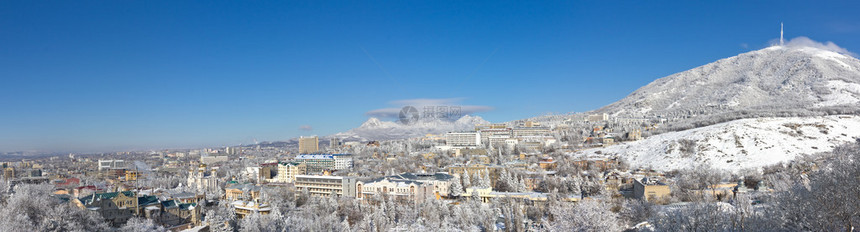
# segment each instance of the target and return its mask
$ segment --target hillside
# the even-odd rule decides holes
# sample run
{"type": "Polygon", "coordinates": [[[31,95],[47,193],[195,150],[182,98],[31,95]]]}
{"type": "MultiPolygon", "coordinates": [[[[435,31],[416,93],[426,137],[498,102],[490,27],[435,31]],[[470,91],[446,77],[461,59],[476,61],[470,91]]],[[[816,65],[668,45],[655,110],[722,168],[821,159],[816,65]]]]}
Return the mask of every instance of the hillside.
{"type": "Polygon", "coordinates": [[[738,120],[684,131],[665,133],[649,137],[643,140],[602,148],[587,150],[572,154],[576,156],[619,156],[629,161],[632,166],[666,171],[694,167],[700,164],[704,164],[720,169],[733,171],[748,168],[754,168],[791,160],[800,155],[831,151],[836,146],[855,141],[860,137],[860,116],[826,116],[817,117],[763,118],[738,120]]]}
{"type": "Polygon", "coordinates": [[[738,55],[659,79],[637,90],[628,96],[596,111],[622,117],[664,116],[670,118],[691,118],[705,115],[724,114],[733,112],[804,111],[813,111],[827,109],[856,109],[860,99],[860,60],[844,54],[817,48],[802,46],[774,46],[738,55]]]}

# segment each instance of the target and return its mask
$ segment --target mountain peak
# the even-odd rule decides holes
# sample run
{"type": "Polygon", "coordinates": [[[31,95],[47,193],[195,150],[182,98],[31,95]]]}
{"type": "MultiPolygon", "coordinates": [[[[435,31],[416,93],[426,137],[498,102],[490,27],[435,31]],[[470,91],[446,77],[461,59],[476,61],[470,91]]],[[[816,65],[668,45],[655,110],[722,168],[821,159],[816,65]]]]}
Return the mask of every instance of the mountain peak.
{"type": "Polygon", "coordinates": [[[639,117],[651,115],[660,115],[682,117],[712,114],[743,110],[796,109],[807,109],[836,106],[845,106],[860,103],[860,60],[826,48],[810,46],[803,46],[790,43],[785,46],[774,46],[755,51],[744,53],[659,79],[635,91],[625,98],[598,110],[599,111],[617,115],[639,117]]]}

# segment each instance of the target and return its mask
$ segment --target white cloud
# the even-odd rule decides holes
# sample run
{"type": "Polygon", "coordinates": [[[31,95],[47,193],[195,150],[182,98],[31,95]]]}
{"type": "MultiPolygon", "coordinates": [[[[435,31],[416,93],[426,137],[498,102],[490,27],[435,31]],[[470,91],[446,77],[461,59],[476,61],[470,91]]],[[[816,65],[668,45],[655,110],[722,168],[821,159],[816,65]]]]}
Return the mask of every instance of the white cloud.
{"type": "Polygon", "coordinates": [[[800,36],[802,37],[797,37],[790,40],[785,43],[785,47],[811,47],[834,52],[846,55],[857,56],[851,52],[844,48],[840,47],[834,43],[830,41],[824,42],[825,43],[815,41],[807,37],[800,36]]]}
{"type": "Polygon", "coordinates": [[[366,112],[365,114],[372,117],[383,118],[398,118],[399,114],[403,107],[408,106],[414,106],[419,112],[423,111],[425,107],[436,107],[440,106],[445,107],[459,107],[461,116],[481,112],[485,112],[493,110],[494,108],[489,106],[473,105],[464,105],[458,104],[466,98],[443,98],[437,99],[422,98],[418,99],[408,99],[392,101],[388,103],[397,107],[377,109],[366,112]]]}
{"type": "Polygon", "coordinates": [[[301,130],[306,131],[312,131],[313,129],[313,127],[309,125],[302,125],[298,128],[301,130]]]}

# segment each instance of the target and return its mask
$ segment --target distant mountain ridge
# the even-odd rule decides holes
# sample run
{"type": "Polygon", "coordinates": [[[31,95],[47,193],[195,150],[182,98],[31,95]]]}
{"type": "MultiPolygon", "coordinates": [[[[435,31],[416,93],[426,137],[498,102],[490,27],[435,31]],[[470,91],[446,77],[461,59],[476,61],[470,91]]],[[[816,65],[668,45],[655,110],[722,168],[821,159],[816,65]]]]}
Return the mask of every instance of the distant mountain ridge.
{"type": "Polygon", "coordinates": [[[479,116],[465,115],[460,118],[453,121],[441,119],[420,119],[417,121],[409,124],[405,124],[395,121],[382,121],[377,118],[371,117],[360,126],[345,132],[338,133],[328,136],[345,140],[356,140],[360,141],[377,140],[392,140],[419,137],[429,134],[439,134],[451,131],[456,131],[473,130],[477,124],[486,124],[490,123],[479,116]]]}

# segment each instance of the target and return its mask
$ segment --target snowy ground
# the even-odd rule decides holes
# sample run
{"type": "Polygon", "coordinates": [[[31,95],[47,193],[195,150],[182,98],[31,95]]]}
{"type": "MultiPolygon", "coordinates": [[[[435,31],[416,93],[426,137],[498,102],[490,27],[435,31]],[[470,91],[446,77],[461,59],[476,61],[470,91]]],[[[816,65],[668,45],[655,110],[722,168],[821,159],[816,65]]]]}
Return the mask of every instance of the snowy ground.
{"type": "Polygon", "coordinates": [[[791,160],[799,155],[830,151],[836,146],[860,139],[860,116],[827,116],[823,117],[765,118],[738,120],[684,131],[659,134],[640,141],[625,143],[605,148],[593,149],[577,152],[575,156],[592,156],[617,155],[628,160],[633,167],[648,167],[658,170],[668,171],[675,169],[694,167],[699,164],[707,164],[715,168],[732,171],[748,168],[754,168],[791,160]]]}

